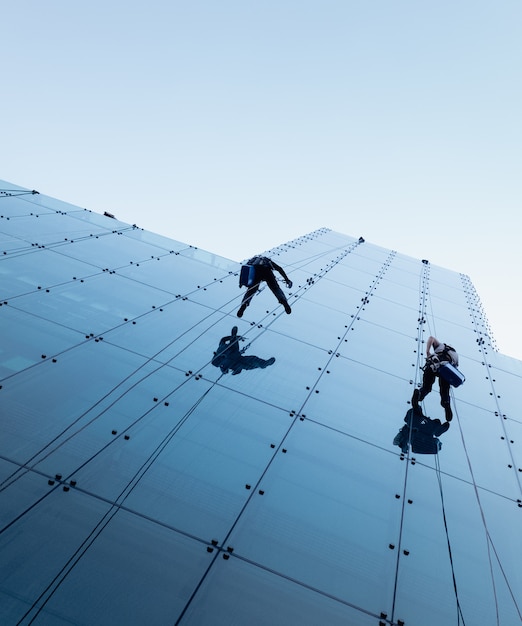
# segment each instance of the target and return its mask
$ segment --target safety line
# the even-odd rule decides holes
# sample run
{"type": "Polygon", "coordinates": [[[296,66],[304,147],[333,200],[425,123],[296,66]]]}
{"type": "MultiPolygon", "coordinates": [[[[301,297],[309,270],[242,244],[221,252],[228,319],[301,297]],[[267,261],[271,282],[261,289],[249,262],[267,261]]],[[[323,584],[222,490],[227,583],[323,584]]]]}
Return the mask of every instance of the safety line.
{"type": "MultiPolygon", "coordinates": [[[[484,530],[486,536],[486,540],[492,585],[497,615],[497,625],[499,622],[499,615],[498,602],[490,548],[492,549],[509,592],[513,601],[516,610],[521,621],[522,621],[522,613],[514,594],[512,588],[497,551],[490,533],[480,498],[478,485],[477,485],[460,420],[457,420],[462,443],[473,485],[475,496],[479,509],[484,530]]],[[[488,377],[493,392],[495,392],[494,386],[489,373],[489,365],[486,352],[482,343],[478,341],[479,350],[483,358],[483,362],[488,368],[488,377]]],[[[497,408],[497,412],[500,418],[502,427],[506,436],[506,441],[509,441],[498,402],[495,393],[493,394],[497,408]]],[[[476,316],[472,313],[470,313],[473,323],[478,327],[476,316]]],[[[473,305],[469,309],[474,312],[473,305]]],[[[509,450],[512,457],[511,446],[509,450]]]]}
{"type": "MultiPolygon", "coordinates": [[[[348,335],[362,309],[369,303],[369,298],[385,272],[396,253],[392,253],[371,285],[369,290],[358,307],[357,314],[352,315],[351,322],[346,327],[345,332],[338,341],[337,350],[332,350],[315,383],[308,391],[305,398],[296,412],[291,422],[268,462],[253,486],[250,493],[227,532],[221,543],[222,546],[226,544],[250,503],[259,486],[271,467],[298,420],[300,420],[302,412],[317,385],[327,368],[329,363],[338,355],[338,349],[342,344],[346,335],[348,335]]],[[[175,624],[179,625],[198,592],[211,569],[212,563],[203,574],[197,585],[188,599],[175,624]]]]}
{"type": "MultiPolygon", "coordinates": [[[[32,623],[32,622],[36,617],[45,604],[54,592],[57,587],[51,592],[51,593],[42,605],[38,610],[36,614],[33,618],[30,623],[32,623]]],[[[56,581],[56,577],[50,584],[51,585],[43,592],[45,595],[50,588],[54,583],[56,581]]],[[[217,382],[216,380],[211,387],[206,391],[203,397],[208,394],[213,387],[217,382]]],[[[43,597],[43,595],[36,600],[36,602],[34,606],[33,604],[33,608],[43,597]]],[[[186,415],[186,419],[188,419],[189,416],[192,411],[186,415]]],[[[85,466],[90,460],[88,460],[81,466],[85,466]]],[[[100,532],[102,531],[106,524],[104,524],[100,530],[100,532]]],[[[151,459],[151,464],[153,463],[155,459],[151,459]]],[[[173,437],[176,431],[175,431],[173,432],[172,433],[172,437],[173,437]]],[[[148,413],[153,410],[154,407],[147,412],[148,413]]],[[[87,550],[90,544],[89,544],[83,553],[87,550]]],[[[175,393],[176,390],[175,389],[172,393],[175,393]]],[[[79,470],[77,469],[74,471],[76,472],[79,470]]],[[[23,620],[26,616],[25,616],[21,619],[23,620]]],[[[221,376],[217,379],[219,380],[221,377],[221,376]]],[[[62,581],[61,580],[59,584],[61,584],[62,581]]],[[[74,473],[74,472],[70,474],[73,475],[74,473]]],[[[12,523],[8,525],[11,526],[12,524],[12,523]]],[[[91,460],[92,460],[93,457],[91,457],[91,460]]],[[[63,567],[67,567],[67,565],[63,567]]],[[[26,615],[28,615],[29,611],[26,615]]],[[[110,521],[109,519],[107,522],[107,524],[109,520],[110,521]]],[[[81,559],[81,554],[80,557],[81,559]]],[[[263,332],[265,332],[264,330],[263,332]]],[[[190,343],[189,345],[191,345],[190,343]]],[[[173,394],[169,394],[171,395],[173,394]]],[[[184,421],[186,421],[185,419],[184,421]]],[[[107,447],[106,445],[105,447],[107,447]]],[[[94,456],[96,456],[95,454],[94,456]]],[[[51,493],[50,491],[49,493],[51,493]]],[[[127,497],[126,495],[125,497],[127,497]]],[[[33,508],[32,506],[31,508],[33,508]]],[[[30,610],[32,610],[31,608],[30,610]]],[[[195,406],[194,407],[195,409],[195,406]]]]}
{"type": "MultiPolygon", "coordinates": [[[[459,625],[461,622],[465,626],[464,618],[458,592],[456,577],[455,573],[448,526],[442,486],[442,481],[438,451],[435,456],[436,472],[441,499],[441,506],[448,550],[448,554],[452,576],[455,597],[457,610],[457,621],[459,625]]],[[[422,318],[428,326],[429,335],[433,336],[437,336],[436,323],[436,319],[433,306],[433,300],[430,295],[429,284],[427,284],[426,291],[427,307],[431,313],[422,318]]],[[[429,262],[426,265],[428,276],[429,274],[429,262]]],[[[454,397],[452,393],[453,404],[455,407],[454,397]]]]}
{"type": "Polygon", "coordinates": [[[35,190],[29,190],[9,189],[0,189],[0,198],[5,197],[18,197],[24,195],[36,195],[40,193],[35,190]]]}
{"type": "MultiPolygon", "coordinates": [[[[440,491],[442,512],[448,550],[449,559],[451,568],[453,585],[457,608],[457,624],[461,624],[461,618],[463,626],[465,626],[465,623],[459,599],[452,552],[447,521],[443,490],[439,456],[438,453],[434,455],[435,457],[435,470],[440,491]]],[[[498,622],[498,604],[497,606],[497,624],[498,622]]]]}
{"type": "MultiPolygon", "coordinates": [[[[499,623],[499,606],[491,553],[491,548],[497,559],[501,571],[518,613],[522,619],[516,600],[502,565],[488,529],[478,490],[478,486],[475,479],[465,441],[463,432],[455,402],[454,392],[451,390],[452,402],[455,408],[456,420],[458,424],[463,447],[472,479],[472,484],[477,502],[481,515],[483,525],[486,536],[486,544],[492,590],[495,604],[497,626],[499,623]]],[[[440,463],[437,458],[437,468],[441,494],[441,501],[443,509],[443,517],[447,538],[449,555],[453,578],[458,610],[464,622],[458,595],[452,557],[443,498],[442,485],[440,474],[440,463]]],[[[434,329],[432,333],[436,337],[435,322],[435,318],[433,311],[432,301],[430,297],[431,312],[434,329]]],[[[487,366],[487,359],[483,347],[479,341],[479,349],[487,366]]],[[[476,316],[470,312],[474,326],[478,327],[476,316]]],[[[469,297],[464,284],[464,292],[469,305],[469,297]]],[[[497,401],[497,407],[500,415],[500,408],[497,401]]],[[[472,305],[469,310],[474,310],[472,305]]]]}
{"type": "MultiPolygon", "coordinates": [[[[6,488],[5,483],[10,480],[25,468],[23,472],[16,480],[32,469],[26,467],[30,463],[84,417],[125,383],[150,363],[156,360],[160,354],[169,348],[187,334],[195,329],[232,302],[237,299],[237,295],[230,300],[226,302],[218,309],[214,309],[205,317],[179,335],[173,340],[163,347],[134,370],[79,416],[49,442],[9,476],[0,484],[0,491],[6,488]]],[[[72,435],[63,441],[47,455],[43,459],[39,459],[33,467],[49,456],[61,446],[96,420],[128,393],[153,374],[169,364],[213,327],[227,317],[230,313],[224,312],[222,316],[205,329],[187,345],[169,359],[150,372],[135,383],[101,412],[72,435]]],[[[53,355],[55,357],[60,356],[69,351],[84,346],[86,342],[82,342],[53,355]]],[[[44,362],[40,362],[32,365],[3,379],[2,382],[34,367],[44,362]]],[[[96,339],[125,324],[121,324],[93,338],[96,339]]],[[[185,299],[189,296],[178,296],[167,304],[185,299]]],[[[155,309],[133,319],[135,319],[158,310],[155,309]]],[[[194,290],[188,294],[198,292],[194,290]]],[[[228,274],[225,278],[232,276],[228,274]]]]}
{"type": "Polygon", "coordinates": [[[175,435],[214,387],[210,386],[162,440],[138,469],[104,515],[56,575],[17,623],[19,626],[34,610],[35,612],[28,624],[32,624],[60,586],[103,531],[119,511],[121,506],[126,500],[168,445],[175,435]]]}
{"type": "MultiPolygon", "coordinates": [[[[5,489],[14,484],[17,480],[21,478],[71,439],[93,423],[103,415],[128,393],[152,375],[164,367],[168,365],[184,351],[194,344],[197,340],[228,315],[228,313],[226,313],[203,331],[186,346],[167,361],[161,364],[132,385],[121,394],[99,413],[68,437],[62,440],[58,445],[37,461],[31,466],[28,465],[38,457],[55,442],[64,436],[67,431],[75,425],[93,409],[107,398],[125,382],[146,366],[160,354],[186,334],[191,331],[221,309],[213,310],[211,314],[185,331],[164,347],[139,367],[121,381],[112,389],[71,423],[28,460],[20,466],[0,484],[0,491],[5,489]]],[[[211,359],[198,369],[198,373],[211,363],[211,359]]],[[[227,303],[223,304],[220,308],[228,305],[233,300],[229,300],[227,303]]],[[[265,327],[263,332],[267,330],[271,324],[265,327]]],[[[181,384],[187,383],[188,379],[181,384]]],[[[352,251],[350,250],[345,253],[347,254],[352,251]]],[[[253,340],[258,339],[261,334],[253,340]]],[[[232,299],[236,300],[237,296],[232,299]]],[[[245,334],[249,333],[249,329],[245,334]]],[[[115,440],[112,440],[108,445],[115,440]]]]}
{"type": "MultiPolygon", "coordinates": [[[[395,616],[398,588],[398,581],[400,565],[401,551],[406,510],[405,506],[406,500],[406,494],[409,474],[410,454],[412,443],[412,415],[410,421],[406,423],[408,427],[408,447],[406,455],[401,454],[401,459],[406,458],[406,462],[403,485],[403,493],[399,526],[399,534],[395,567],[394,583],[392,601],[391,618],[393,623],[395,616]]],[[[417,387],[418,377],[420,369],[422,354],[422,345],[423,325],[425,322],[426,300],[426,295],[428,279],[428,265],[425,263],[419,276],[419,310],[418,317],[416,361],[415,375],[413,383],[414,391],[417,387]]]]}
{"type": "MultiPolygon", "coordinates": [[[[209,330],[229,315],[225,313],[204,330],[188,344],[169,359],[162,363],[135,382],[95,416],[73,433],[63,440],[43,457],[38,459],[32,466],[28,466],[54,443],[60,439],[94,409],[121,387],[134,376],[152,362],[156,360],[160,354],[170,347],[185,335],[193,330],[200,324],[212,317],[219,309],[211,313],[163,347],[121,380],[112,388],[81,414],[37,452],[22,465],[13,472],[0,483],[0,492],[6,489],[62,446],[97,420],[125,396],[151,376],[168,365],[209,330]],[[16,477],[16,480],[10,480],[16,477]]],[[[187,377],[182,384],[186,384],[191,377],[187,377]]]]}
{"type": "MultiPolygon", "coordinates": [[[[43,244],[34,242],[22,247],[12,249],[4,252],[0,258],[0,262],[6,262],[18,257],[26,256],[30,254],[34,254],[45,250],[54,252],[58,248],[72,245],[86,241],[114,235],[117,234],[122,234],[127,231],[133,231],[133,227],[129,227],[120,231],[102,232],[82,236],[74,237],[74,239],[64,239],[43,244]]],[[[4,235],[16,241],[27,242],[27,238],[4,231],[0,231],[0,234],[4,235]]],[[[83,259],[79,259],[76,257],[68,257],[87,265],[98,266],[83,259]]]]}

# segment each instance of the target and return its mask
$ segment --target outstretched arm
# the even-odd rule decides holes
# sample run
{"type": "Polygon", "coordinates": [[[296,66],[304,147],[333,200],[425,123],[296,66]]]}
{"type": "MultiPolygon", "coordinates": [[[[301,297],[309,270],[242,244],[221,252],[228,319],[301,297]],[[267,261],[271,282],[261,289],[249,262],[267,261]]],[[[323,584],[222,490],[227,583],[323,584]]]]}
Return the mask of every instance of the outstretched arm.
{"type": "Polygon", "coordinates": [[[433,346],[434,350],[440,345],[440,343],[435,337],[431,336],[430,336],[427,341],[426,350],[426,355],[428,359],[430,355],[430,351],[433,346]]]}
{"type": "Polygon", "coordinates": [[[273,269],[279,272],[289,287],[291,287],[292,283],[283,269],[277,264],[273,261],[271,261],[271,262],[273,269]]]}

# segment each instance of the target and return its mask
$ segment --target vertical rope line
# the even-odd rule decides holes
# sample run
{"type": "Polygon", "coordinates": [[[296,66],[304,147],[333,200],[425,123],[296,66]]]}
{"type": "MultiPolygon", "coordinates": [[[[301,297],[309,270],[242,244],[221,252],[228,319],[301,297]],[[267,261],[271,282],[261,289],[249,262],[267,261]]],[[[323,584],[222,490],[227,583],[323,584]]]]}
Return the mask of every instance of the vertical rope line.
{"type": "MultiPolygon", "coordinates": [[[[406,455],[406,466],[404,475],[402,503],[399,530],[399,538],[397,552],[391,614],[391,621],[394,622],[398,589],[398,581],[400,565],[400,558],[404,526],[406,495],[408,481],[412,432],[412,425],[411,420],[408,426],[408,451],[406,455]]],[[[417,351],[416,368],[414,379],[414,389],[416,389],[420,366],[423,326],[425,322],[426,296],[426,289],[428,268],[425,263],[419,276],[419,312],[417,334],[417,343],[418,347],[417,351]]]]}
{"type": "Polygon", "coordinates": [[[179,430],[214,387],[217,381],[206,390],[164,438],[160,442],[149,456],[137,470],[103,516],[60,570],[18,622],[18,626],[26,619],[37,606],[39,602],[43,601],[27,624],[32,624],[60,586],[106,527],[118,512],[123,504],[170,442],[179,430]]]}
{"type": "Polygon", "coordinates": [[[486,541],[488,554],[490,573],[497,615],[497,625],[499,621],[498,600],[497,596],[490,548],[492,548],[510,594],[517,612],[522,622],[522,613],[519,607],[497,552],[490,534],[479,494],[479,489],[475,478],[461,425],[459,418],[457,421],[458,425],[463,447],[466,455],[466,459],[472,480],[475,496],[479,509],[484,530],[486,537],[486,541]]]}
{"type": "MultiPolygon", "coordinates": [[[[122,502],[115,502],[112,507],[117,507],[107,520],[108,512],[98,523],[89,536],[71,558],[63,567],[35,602],[32,607],[22,618],[22,622],[36,606],[37,603],[42,600],[46,593],[50,592],[48,596],[38,610],[36,615],[32,617],[31,624],[65,578],[79,560],[92,544],[94,540],[102,531],[110,521],[130,492],[124,495],[125,490],[119,495],[117,500],[123,498],[122,502]],[[93,536],[95,532],[93,540],[89,541],[89,538],[93,536]],[[56,587],[52,588],[53,584],[56,587]]],[[[144,464],[138,471],[128,484],[126,488],[132,490],[145,472],[153,463],[159,454],[176,433],[181,426],[185,422],[202,400],[223,376],[221,375],[185,415],[171,432],[166,441],[166,438],[157,455],[153,459],[153,455],[149,456],[150,462],[144,471],[144,464]],[[136,475],[143,469],[143,474],[136,479],[136,475]],[[136,480],[135,484],[131,486],[132,480],[136,480]]],[[[323,274],[324,275],[343,258],[352,251],[353,247],[344,251],[344,254],[340,255],[323,274]]],[[[40,503],[40,500],[20,515],[3,529],[5,531],[36,505],[40,503]]],[[[98,455],[99,451],[79,467],[83,467],[93,458],[98,455]]],[[[146,413],[147,415],[153,409],[149,409],[146,413]]],[[[263,332],[267,331],[264,328],[263,332]]]]}
{"type": "MultiPolygon", "coordinates": [[[[336,356],[338,348],[342,345],[344,338],[350,331],[358,315],[353,316],[351,323],[347,327],[344,334],[339,339],[336,349],[331,351],[327,362],[321,371],[315,384],[309,389],[307,394],[299,409],[296,413],[286,432],[282,438],[260,476],[256,482],[252,487],[251,492],[229,529],[221,544],[225,546],[255,494],[261,482],[268,472],[275,460],[285,441],[290,434],[307,402],[313,393],[314,389],[331,361],[336,356]]],[[[211,569],[213,562],[206,569],[178,617],[174,625],[177,626],[181,623],[187,611],[194,600],[211,569]]],[[[372,293],[393,259],[396,253],[391,253],[387,259],[366,295],[362,300],[357,312],[359,313],[369,301],[368,297],[372,293]]],[[[356,244],[341,255],[332,263],[332,267],[334,267],[361,242],[356,242],[356,244]]],[[[322,278],[330,269],[326,269],[318,278],[322,278]]]]}
{"type": "MultiPolygon", "coordinates": [[[[437,452],[435,460],[435,470],[437,478],[441,500],[441,507],[448,551],[448,555],[452,574],[452,578],[457,610],[457,623],[460,624],[462,619],[462,624],[465,624],[461,606],[459,598],[450,539],[445,506],[439,457],[437,452]]],[[[430,312],[427,316],[427,322],[430,335],[437,336],[436,324],[436,320],[433,308],[433,302],[428,288],[427,293],[427,307],[430,312]]],[[[451,398],[454,405],[454,396],[451,390],[451,398]]]]}
{"type": "MultiPolygon", "coordinates": [[[[441,472],[438,452],[435,456],[435,470],[439,487],[443,520],[446,537],[449,558],[452,576],[453,585],[457,608],[457,623],[460,625],[462,617],[462,625],[465,626],[465,623],[459,598],[456,578],[455,574],[451,544],[450,540],[445,507],[441,472]]],[[[498,606],[497,608],[497,624],[498,622],[498,606]]]]}

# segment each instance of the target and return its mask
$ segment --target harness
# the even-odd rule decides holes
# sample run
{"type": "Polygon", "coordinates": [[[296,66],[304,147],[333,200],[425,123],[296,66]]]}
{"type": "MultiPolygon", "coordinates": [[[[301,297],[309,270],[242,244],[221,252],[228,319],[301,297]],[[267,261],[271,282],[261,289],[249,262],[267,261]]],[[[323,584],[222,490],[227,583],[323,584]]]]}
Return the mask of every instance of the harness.
{"type": "Polygon", "coordinates": [[[458,366],[458,355],[455,349],[451,346],[447,344],[444,344],[444,349],[435,353],[427,358],[426,363],[422,369],[426,369],[426,367],[430,367],[432,371],[437,372],[442,364],[448,363],[454,366],[458,366]]]}

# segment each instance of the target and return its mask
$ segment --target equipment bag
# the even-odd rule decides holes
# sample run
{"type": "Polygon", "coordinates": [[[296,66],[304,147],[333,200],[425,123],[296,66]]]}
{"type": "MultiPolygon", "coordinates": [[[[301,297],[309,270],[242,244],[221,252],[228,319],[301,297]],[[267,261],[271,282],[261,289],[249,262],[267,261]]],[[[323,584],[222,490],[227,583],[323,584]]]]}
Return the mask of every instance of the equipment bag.
{"type": "Polygon", "coordinates": [[[419,432],[413,432],[411,440],[412,448],[412,452],[418,454],[437,454],[443,445],[438,438],[419,432]]]}
{"type": "Polygon", "coordinates": [[[449,382],[451,386],[456,387],[460,386],[465,380],[465,376],[453,365],[449,363],[444,363],[440,365],[438,370],[438,374],[444,379],[449,382]]]}
{"type": "Polygon", "coordinates": [[[239,286],[241,287],[243,286],[250,287],[254,284],[255,280],[256,269],[254,265],[242,265],[240,273],[239,286]]]}

